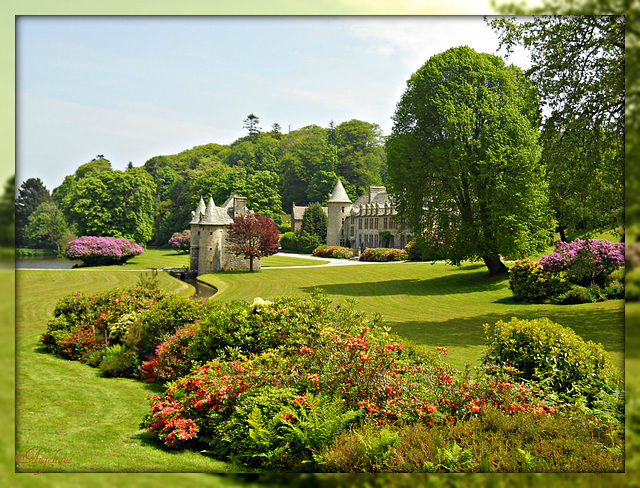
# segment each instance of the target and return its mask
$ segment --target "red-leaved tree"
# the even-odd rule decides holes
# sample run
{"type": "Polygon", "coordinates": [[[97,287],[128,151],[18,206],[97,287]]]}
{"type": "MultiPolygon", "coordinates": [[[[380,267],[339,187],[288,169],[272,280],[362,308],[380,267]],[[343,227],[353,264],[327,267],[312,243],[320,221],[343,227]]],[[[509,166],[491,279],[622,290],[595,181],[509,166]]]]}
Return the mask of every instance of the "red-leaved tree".
{"type": "Polygon", "coordinates": [[[253,272],[253,258],[267,256],[277,253],[279,241],[279,232],[277,226],[270,217],[248,212],[243,215],[235,216],[233,224],[227,225],[228,231],[227,239],[231,245],[229,250],[238,256],[242,256],[250,261],[250,272],[253,272]]]}

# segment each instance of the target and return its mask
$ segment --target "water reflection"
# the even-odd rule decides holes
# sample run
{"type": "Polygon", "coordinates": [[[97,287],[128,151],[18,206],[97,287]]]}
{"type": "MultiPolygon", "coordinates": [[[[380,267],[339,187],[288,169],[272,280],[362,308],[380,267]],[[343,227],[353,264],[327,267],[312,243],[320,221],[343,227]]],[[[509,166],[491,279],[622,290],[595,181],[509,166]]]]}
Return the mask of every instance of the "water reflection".
{"type": "Polygon", "coordinates": [[[70,269],[77,265],[83,264],[81,260],[70,260],[66,258],[47,257],[38,256],[34,257],[20,257],[15,260],[15,268],[18,269],[22,268],[37,269],[70,269]]]}

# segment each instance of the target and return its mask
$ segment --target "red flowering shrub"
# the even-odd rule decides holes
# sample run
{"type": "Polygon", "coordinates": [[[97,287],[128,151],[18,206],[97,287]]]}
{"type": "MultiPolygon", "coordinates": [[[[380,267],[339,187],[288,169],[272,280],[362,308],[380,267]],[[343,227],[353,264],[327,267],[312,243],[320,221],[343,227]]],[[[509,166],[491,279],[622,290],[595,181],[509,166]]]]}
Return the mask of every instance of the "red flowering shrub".
{"type": "Polygon", "coordinates": [[[146,361],[142,363],[138,376],[145,381],[150,382],[156,382],[160,383],[179,378],[189,373],[191,369],[192,362],[188,353],[189,344],[194,335],[195,327],[192,323],[181,328],[166,341],[158,346],[155,353],[146,361]]]}

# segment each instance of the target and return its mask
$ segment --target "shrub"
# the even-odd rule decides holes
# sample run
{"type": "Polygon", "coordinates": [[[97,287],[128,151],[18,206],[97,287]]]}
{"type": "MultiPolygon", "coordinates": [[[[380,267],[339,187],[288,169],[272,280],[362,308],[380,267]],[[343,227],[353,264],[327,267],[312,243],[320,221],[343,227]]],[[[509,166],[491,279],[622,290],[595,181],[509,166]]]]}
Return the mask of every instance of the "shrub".
{"type": "Polygon", "coordinates": [[[408,259],[412,261],[434,261],[447,259],[447,254],[444,240],[436,233],[414,238],[404,247],[408,255],[408,259]]]}
{"type": "Polygon", "coordinates": [[[339,246],[334,246],[322,245],[313,250],[313,256],[332,258],[343,259],[349,259],[355,256],[359,252],[355,249],[339,246]]]}
{"type": "Polygon", "coordinates": [[[487,333],[488,345],[482,359],[484,364],[510,366],[516,369],[518,378],[536,382],[555,392],[564,400],[570,402],[574,401],[579,397],[583,397],[591,405],[601,392],[614,393],[618,391],[620,386],[618,376],[609,361],[602,345],[590,341],[584,342],[573,330],[552,322],[546,318],[531,320],[521,320],[514,318],[509,322],[498,321],[495,326],[492,337],[489,333],[489,326],[485,323],[485,329],[487,333]]]}
{"type": "Polygon", "coordinates": [[[553,303],[566,305],[569,304],[576,304],[589,303],[593,301],[588,288],[583,287],[575,285],[566,292],[555,296],[551,298],[553,303]]]}
{"type": "Polygon", "coordinates": [[[570,415],[538,415],[532,412],[505,415],[499,410],[488,408],[467,422],[447,423],[441,426],[428,427],[422,424],[411,424],[394,427],[373,427],[368,425],[342,432],[331,446],[320,451],[317,457],[322,459],[317,470],[328,472],[382,472],[395,473],[428,472],[496,472],[501,473],[528,472],[619,472],[624,470],[624,453],[621,447],[623,442],[618,434],[607,425],[600,426],[585,416],[574,412],[570,415]]]}
{"type": "Polygon", "coordinates": [[[280,236],[280,244],[282,249],[288,251],[304,253],[312,253],[314,249],[315,249],[323,244],[323,239],[317,235],[305,233],[300,231],[294,232],[286,232],[280,236]]]}
{"type": "Polygon", "coordinates": [[[174,249],[178,251],[189,252],[190,250],[191,232],[188,228],[181,233],[179,232],[174,233],[168,242],[170,248],[174,249]]]}
{"type": "Polygon", "coordinates": [[[558,241],[555,245],[555,252],[541,258],[540,263],[547,272],[566,272],[569,281],[580,285],[589,286],[592,282],[600,285],[604,284],[605,278],[616,270],[624,266],[625,262],[624,255],[624,244],[595,239],[577,239],[571,242],[558,241]]]}
{"type": "Polygon", "coordinates": [[[82,260],[84,264],[89,266],[96,265],[123,264],[131,258],[144,252],[143,248],[132,240],[122,238],[110,237],[104,237],[84,236],[75,240],[68,242],[65,251],[65,257],[72,259],[77,259],[82,260]]]}
{"type": "Polygon", "coordinates": [[[134,351],[128,350],[119,344],[117,344],[107,348],[105,352],[104,357],[100,363],[99,367],[103,375],[107,377],[131,377],[137,369],[138,365],[136,361],[137,357],[134,351]]]}
{"type": "Polygon", "coordinates": [[[542,302],[548,300],[553,300],[554,297],[568,292],[571,285],[564,277],[556,273],[545,270],[543,266],[527,259],[515,261],[517,262],[509,268],[509,287],[513,294],[516,300],[531,302],[542,302]]]}
{"type": "Polygon", "coordinates": [[[367,248],[361,253],[360,258],[361,261],[372,261],[377,262],[408,260],[408,255],[407,251],[403,249],[387,248],[367,248]]]}
{"type": "Polygon", "coordinates": [[[136,351],[139,356],[144,359],[153,354],[157,347],[164,342],[179,329],[187,324],[191,324],[199,320],[210,306],[207,302],[202,303],[194,301],[188,298],[170,295],[153,304],[147,309],[142,311],[136,316],[136,320],[129,326],[126,334],[123,338],[123,342],[131,349],[136,351]]]}
{"type": "Polygon", "coordinates": [[[188,353],[188,349],[195,332],[195,328],[192,323],[181,328],[164,342],[157,346],[154,354],[141,364],[139,377],[145,381],[153,383],[163,383],[167,381],[174,380],[186,375],[192,370],[192,361],[188,353]]]}
{"type": "Polygon", "coordinates": [[[63,357],[95,364],[95,355],[91,357],[92,353],[110,345],[121,342],[122,332],[132,326],[130,321],[135,313],[151,308],[153,304],[165,297],[164,293],[157,289],[151,290],[139,287],[125,289],[117,289],[94,295],[75,293],[65,296],[58,301],[53,312],[54,318],[48,322],[46,332],[41,336],[40,340],[48,351],[63,357]]]}

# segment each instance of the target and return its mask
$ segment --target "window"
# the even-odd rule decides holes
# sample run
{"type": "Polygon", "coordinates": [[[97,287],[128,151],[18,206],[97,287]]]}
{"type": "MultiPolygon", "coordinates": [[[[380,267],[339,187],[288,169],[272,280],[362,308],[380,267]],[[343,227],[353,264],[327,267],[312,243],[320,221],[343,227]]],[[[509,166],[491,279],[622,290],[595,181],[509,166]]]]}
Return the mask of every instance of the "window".
{"type": "Polygon", "coordinates": [[[214,235],[213,234],[213,231],[210,231],[210,236],[214,235]]]}

